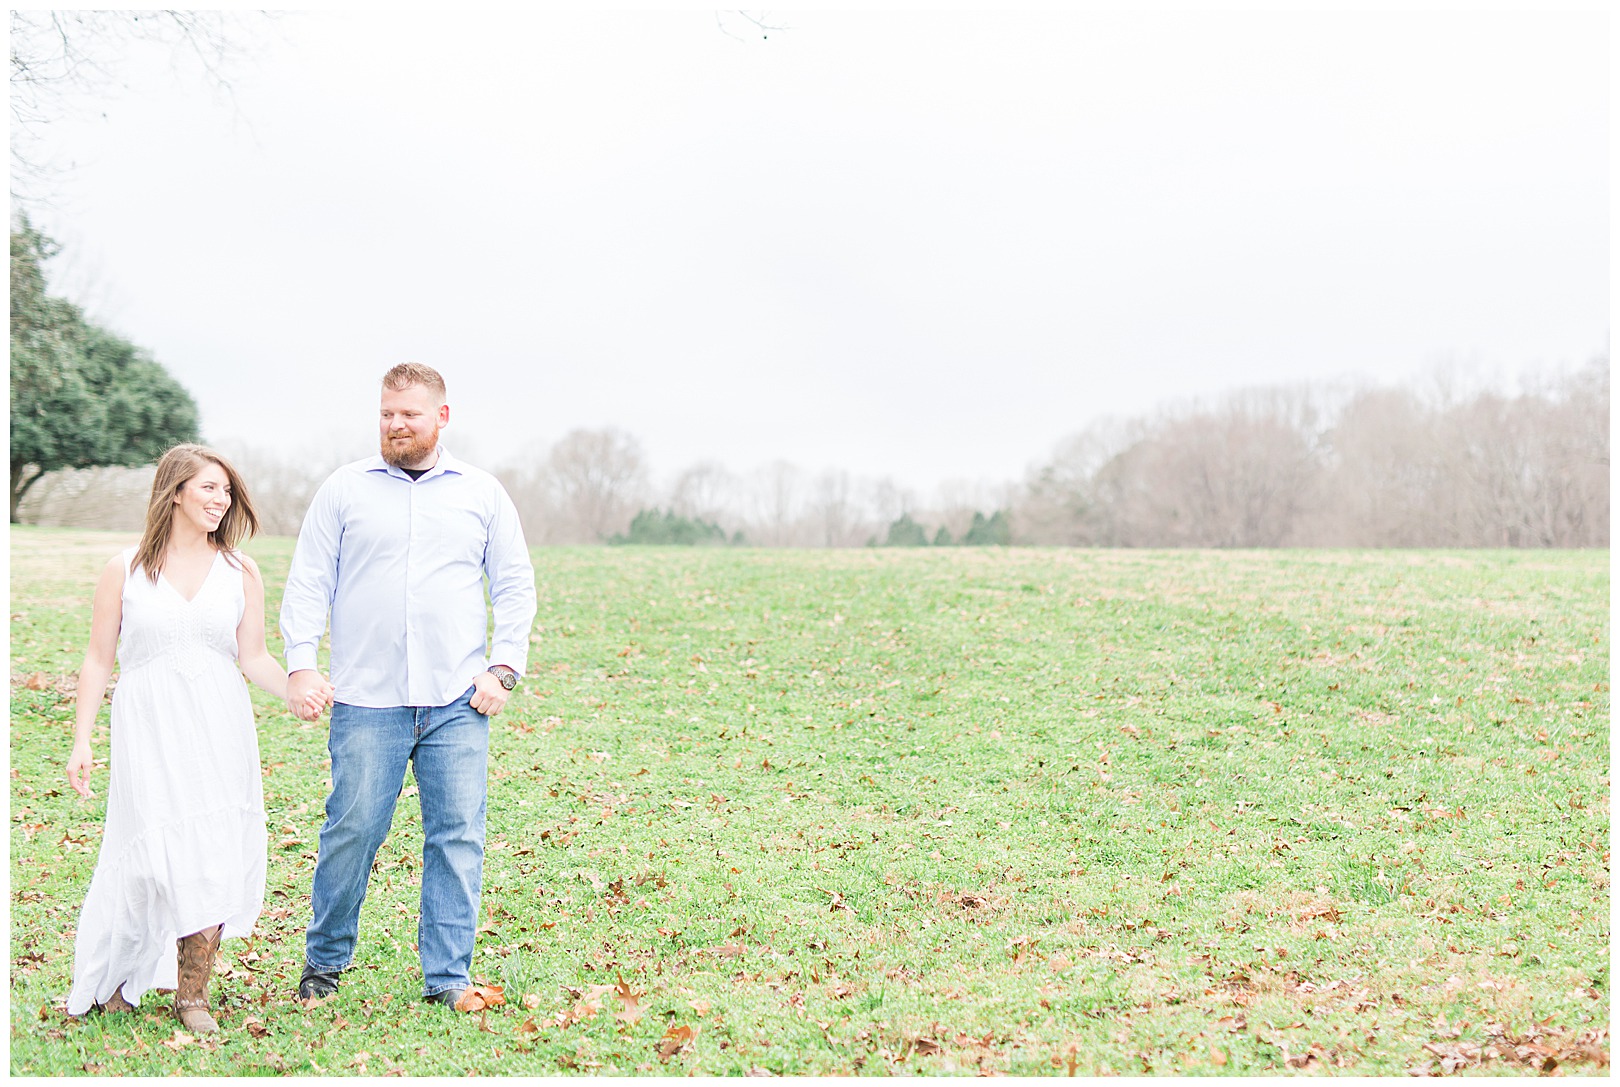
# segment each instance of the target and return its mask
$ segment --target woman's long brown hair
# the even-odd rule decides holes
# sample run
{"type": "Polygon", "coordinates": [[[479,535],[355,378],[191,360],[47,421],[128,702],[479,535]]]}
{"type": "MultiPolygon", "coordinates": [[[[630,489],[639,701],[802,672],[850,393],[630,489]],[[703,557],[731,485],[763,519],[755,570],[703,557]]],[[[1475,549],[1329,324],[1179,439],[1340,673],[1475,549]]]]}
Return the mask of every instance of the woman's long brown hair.
{"type": "Polygon", "coordinates": [[[184,443],[170,449],[159,459],[148,507],[144,532],[131,566],[142,568],[154,585],[162,571],[171,534],[176,494],[209,463],[219,466],[226,474],[232,501],[220,523],[208,536],[210,543],[234,564],[232,553],[239,543],[257,533],[259,522],[241,478],[229,461],[212,449],[198,444],[184,443]]]}

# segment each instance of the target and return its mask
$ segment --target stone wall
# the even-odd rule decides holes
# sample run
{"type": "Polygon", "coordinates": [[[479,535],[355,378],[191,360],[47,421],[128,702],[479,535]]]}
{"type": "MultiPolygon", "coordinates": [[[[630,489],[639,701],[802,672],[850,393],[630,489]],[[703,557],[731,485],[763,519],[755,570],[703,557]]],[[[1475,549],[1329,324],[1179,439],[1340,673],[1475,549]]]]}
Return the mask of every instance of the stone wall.
{"type": "Polygon", "coordinates": [[[58,527],[71,527],[141,532],[156,466],[148,465],[141,467],[100,467],[85,469],[67,469],[48,473],[28,491],[18,509],[18,523],[58,527]]]}

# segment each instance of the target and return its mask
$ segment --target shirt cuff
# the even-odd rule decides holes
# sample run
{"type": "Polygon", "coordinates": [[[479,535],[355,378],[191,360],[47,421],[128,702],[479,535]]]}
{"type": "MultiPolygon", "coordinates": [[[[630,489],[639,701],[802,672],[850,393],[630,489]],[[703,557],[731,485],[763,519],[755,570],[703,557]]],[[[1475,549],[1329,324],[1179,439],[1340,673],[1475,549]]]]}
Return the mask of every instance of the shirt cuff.
{"type": "Polygon", "coordinates": [[[511,645],[498,645],[493,647],[489,659],[491,665],[504,665],[515,670],[520,678],[525,676],[527,663],[527,653],[522,650],[511,645]]]}
{"type": "Polygon", "coordinates": [[[286,653],[287,669],[288,674],[302,670],[317,670],[317,649],[313,646],[297,646],[288,649],[286,653]]]}

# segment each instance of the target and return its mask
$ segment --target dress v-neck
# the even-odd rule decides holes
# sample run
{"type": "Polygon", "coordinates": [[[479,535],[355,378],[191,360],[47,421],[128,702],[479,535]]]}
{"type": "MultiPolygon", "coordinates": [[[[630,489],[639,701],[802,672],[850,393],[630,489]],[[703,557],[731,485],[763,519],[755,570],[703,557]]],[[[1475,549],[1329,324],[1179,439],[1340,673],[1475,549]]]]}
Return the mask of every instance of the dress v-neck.
{"type": "Polygon", "coordinates": [[[188,598],[169,579],[166,573],[159,573],[160,581],[166,585],[179,598],[188,605],[192,604],[197,600],[212,578],[221,554],[216,548],[214,557],[202,581],[193,595],[188,598]]]}

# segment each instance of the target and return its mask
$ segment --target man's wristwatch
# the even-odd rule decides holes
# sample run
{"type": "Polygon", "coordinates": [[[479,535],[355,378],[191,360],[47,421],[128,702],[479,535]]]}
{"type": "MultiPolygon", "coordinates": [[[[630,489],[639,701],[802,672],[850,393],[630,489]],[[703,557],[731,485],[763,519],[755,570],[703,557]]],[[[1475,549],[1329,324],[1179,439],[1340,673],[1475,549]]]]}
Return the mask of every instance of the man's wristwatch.
{"type": "Polygon", "coordinates": [[[505,690],[510,691],[516,687],[518,680],[518,674],[508,666],[496,664],[489,667],[487,671],[495,676],[505,690]]]}

